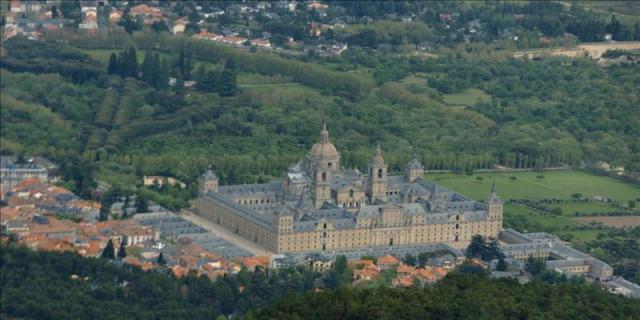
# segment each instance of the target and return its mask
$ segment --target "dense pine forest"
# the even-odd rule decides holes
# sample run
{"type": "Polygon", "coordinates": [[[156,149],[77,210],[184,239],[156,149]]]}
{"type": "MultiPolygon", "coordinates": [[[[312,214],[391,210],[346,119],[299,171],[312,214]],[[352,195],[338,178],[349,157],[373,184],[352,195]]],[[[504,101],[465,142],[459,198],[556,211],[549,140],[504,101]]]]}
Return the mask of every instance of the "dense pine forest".
{"type": "Polygon", "coordinates": [[[333,272],[323,276],[303,269],[265,272],[260,269],[253,273],[244,270],[237,275],[225,277],[212,282],[206,277],[199,278],[193,275],[178,279],[167,273],[157,271],[145,272],[131,265],[119,265],[104,259],[86,258],[70,253],[36,252],[11,244],[0,245],[1,294],[0,316],[27,319],[212,319],[221,315],[243,315],[247,319],[303,319],[326,318],[355,319],[549,319],[635,319],[640,318],[640,305],[634,300],[611,294],[594,285],[571,281],[553,285],[538,280],[522,285],[514,280],[491,280],[481,271],[471,268],[452,273],[443,280],[432,286],[403,289],[378,288],[374,289],[332,288],[330,279],[333,272]],[[313,292],[319,287],[321,292],[313,292]]]}

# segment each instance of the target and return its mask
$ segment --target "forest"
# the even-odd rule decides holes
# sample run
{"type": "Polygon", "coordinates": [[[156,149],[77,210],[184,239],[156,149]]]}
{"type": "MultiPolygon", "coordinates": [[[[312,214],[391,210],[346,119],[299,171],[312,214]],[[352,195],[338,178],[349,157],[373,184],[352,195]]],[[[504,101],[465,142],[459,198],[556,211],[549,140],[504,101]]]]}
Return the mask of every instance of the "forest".
{"type": "Polygon", "coordinates": [[[33,319],[212,319],[217,317],[235,315],[250,319],[303,319],[326,318],[355,319],[440,319],[445,318],[468,319],[589,319],[597,318],[618,319],[634,319],[640,316],[640,305],[634,300],[609,293],[597,286],[575,281],[562,281],[556,284],[538,280],[522,285],[514,280],[491,280],[485,273],[468,266],[450,274],[443,280],[431,286],[402,289],[384,288],[351,288],[339,279],[337,268],[322,276],[302,268],[266,272],[259,268],[254,272],[244,271],[214,281],[191,274],[183,278],[176,278],[162,271],[142,271],[137,267],[99,258],[85,258],[73,253],[35,252],[12,243],[3,243],[0,247],[0,283],[3,289],[0,295],[1,317],[33,319]]]}
{"type": "MultiPolygon", "coordinates": [[[[70,158],[87,169],[65,175],[73,190],[88,195],[92,179],[113,176],[128,187],[135,186],[136,177],[152,174],[171,175],[190,183],[208,164],[213,166],[224,184],[261,181],[280,174],[288,164],[295,162],[316,139],[321,122],[327,121],[331,135],[343,154],[344,165],[362,168],[372,153],[372,146],[380,141],[392,171],[399,171],[415,150],[427,169],[446,169],[462,172],[501,165],[518,168],[540,168],[562,164],[576,165],[600,160],[623,166],[632,171],[640,164],[640,147],[638,139],[640,97],[633,88],[640,80],[639,65],[603,67],[584,59],[548,58],[530,61],[507,58],[497,53],[468,54],[464,51],[433,59],[409,58],[354,48],[338,58],[318,57],[298,61],[268,53],[254,53],[178,36],[143,32],[126,35],[97,36],[86,41],[71,34],[66,45],[47,41],[45,45],[16,37],[3,45],[9,58],[2,71],[2,125],[3,153],[41,154],[54,160],[70,158]],[[463,108],[449,106],[444,97],[471,89],[480,90],[490,97],[463,108]],[[113,47],[108,61],[97,61],[87,54],[85,47],[113,47]],[[247,78],[286,79],[290,83],[267,83],[265,88],[240,82],[247,78]],[[195,88],[170,87],[158,80],[173,76],[180,84],[189,79],[197,80],[195,88]],[[40,67],[42,58],[58,54],[67,68],[40,67]],[[134,78],[120,70],[131,70],[135,64],[137,72],[134,78]]],[[[178,207],[185,201],[169,196],[164,201],[170,207],[178,207]]]]}

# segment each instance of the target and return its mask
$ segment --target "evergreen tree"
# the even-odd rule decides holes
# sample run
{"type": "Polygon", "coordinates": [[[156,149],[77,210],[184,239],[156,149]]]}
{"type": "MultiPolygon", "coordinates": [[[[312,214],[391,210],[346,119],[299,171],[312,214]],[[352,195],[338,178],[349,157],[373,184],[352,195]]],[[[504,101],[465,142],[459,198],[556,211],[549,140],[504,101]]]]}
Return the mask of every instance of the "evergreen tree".
{"type": "Polygon", "coordinates": [[[541,274],[546,270],[546,266],[545,262],[541,259],[534,258],[530,255],[525,265],[525,270],[534,276],[537,276],[541,274]]]}
{"type": "Polygon", "coordinates": [[[104,249],[101,255],[102,258],[111,259],[111,260],[115,259],[115,250],[114,245],[112,239],[110,239],[104,249]]]}
{"type": "Polygon", "coordinates": [[[135,47],[132,46],[128,51],[127,56],[126,66],[127,68],[127,76],[136,78],[138,75],[138,68],[137,55],[135,47]]]}
{"type": "Polygon", "coordinates": [[[473,258],[482,258],[484,254],[486,247],[486,243],[484,238],[480,235],[474,235],[471,240],[470,244],[467,248],[467,256],[473,258]]]}
{"type": "Polygon", "coordinates": [[[224,69],[221,74],[219,83],[219,87],[218,91],[220,96],[227,97],[235,95],[237,91],[237,85],[235,65],[232,59],[228,59],[226,63],[224,69]]]}
{"type": "Polygon", "coordinates": [[[157,259],[157,263],[162,266],[166,265],[167,263],[165,259],[164,260],[163,252],[160,252],[160,253],[157,259]]]}
{"type": "Polygon", "coordinates": [[[191,80],[191,76],[193,68],[194,68],[193,63],[192,54],[190,51],[186,54],[183,69],[183,75],[185,80],[191,80]]]}
{"type": "Polygon", "coordinates": [[[122,259],[126,257],[127,255],[125,246],[125,242],[124,239],[123,239],[120,244],[120,246],[117,255],[119,259],[122,259]]]}
{"type": "Polygon", "coordinates": [[[147,212],[149,211],[147,199],[140,197],[137,202],[136,208],[136,212],[138,213],[142,213],[147,212]]]}
{"type": "Polygon", "coordinates": [[[201,84],[205,82],[206,76],[206,71],[203,65],[201,63],[196,70],[194,75],[194,79],[196,82],[196,88],[202,91],[201,84]]]}
{"type": "Polygon", "coordinates": [[[337,273],[341,274],[347,270],[347,261],[346,256],[342,255],[338,255],[336,258],[334,268],[337,273]]]}
{"type": "Polygon", "coordinates": [[[181,73],[178,73],[176,76],[176,80],[174,86],[174,91],[177,95],[181,95],[184,94],[184,89],[185,91],[184,84],[184,79],[181,73]]]}
{"type": "Polygon", "coordinates": [[[117,63],[116,62],[117,69],[116,67],[117,72],[116,73],[122,77],[126,77],[127,73],[126,66],[126,59],[127,59],[124,51],[118,54],[117,63]]]}
{"type": "MultiPolygon", "coordinates": [[[[170,75],[169,64],[168,60],[166,58],[162,58],[162,60],[159,64],[159,70],[157,79],[156,84],[156,89],[160,90],[162,89],[166,89],[168,85],[170,75]]],[[[156,59],[154,60],[160,61],[159,55],[156,55],[156,59]]]]}
{"type": "Polygon", "coordinates": [[[505,261],[504,258],[500,257],[496,266],[496,270],[499,271],[505,271],[507,270],[507,266],[505,261]]]}
{"type": "Polygon", "coordinates": [[[117,57],[115,53],[111,53],[109,60],[108,66],[107,68],[108,74],[116,74],[118,71],[118,64],[117,57]]]}
{"type": "Polygon", "coordinates": [[[403,261],[405,264],[412,266],[415,266],[417,262],[416,257],[412,255],[409,253],[407,253],[404,258],[403,261]]]}
{"type": "Polygon", "coordinates": [[[129,14],[129,10],[125,10],[122,17],[118,23],[118,25],[124,27],[125,31],[130,34],[137,29],[137,24],[136,22],[132,20],[131,16],[129,14]]]}
{"type": "Polygon", "coordinates": [[[150,50],[145,51],[145,56],[141,66],[142,78],[143,81],[151,85],[153,85],[156,80],[157,76],[157,72],[158,70],[154,68],[154,58],[150,50]]]}
{"type": "Polygon", "coordinates": [[[203,91],[211,92],[215,92],[218,86],[218,81],[219,77],[220,77],[218,73],[210,70],[208,71],[207,71],[204,79],[200,85],[200,89],[203,91]]]}
{"type": "Polygon", "coordinates": [[[108,206],[107,206],[103,204],[100,209],[99,213],[99,217],[98,220],[101,221],[107,221],[108,219],[109,211],[108,206]]]}
{"type": "Polygon", "coordinates": [[[418,255],[418,261],[420,266],[424,267],[426,264],[428,260],[431,256],[431,254],[426,252],[423,252],[418,255]]]}
{"type": "Polygon", "coordinates": [[[176,77],[178,73],[180,73],[184,76],[185,57],[184,48],[181,48],[177,58],[174,64],[174,74],[176,77]]]}

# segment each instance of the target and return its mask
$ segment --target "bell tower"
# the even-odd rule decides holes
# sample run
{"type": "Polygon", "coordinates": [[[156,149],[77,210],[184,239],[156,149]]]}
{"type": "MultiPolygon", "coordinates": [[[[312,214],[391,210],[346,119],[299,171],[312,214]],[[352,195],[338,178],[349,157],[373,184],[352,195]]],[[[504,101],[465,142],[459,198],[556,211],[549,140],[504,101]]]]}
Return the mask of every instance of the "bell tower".
{"type": "Polygon", "coordinates": [[[490,224],[492,228],[491,236],[496,236],[502,230],[503,224],[503,203],[501,199],[497,196],[495,182],[492,182],[491,193],[487,199],[487,210],[490,224]]]}
{"type": "Polygon", "coordinates": [[[388,179],[387,174],[387,169],[388,167],[382,156],[380,146],[378,143],[374,157],[369,161],[368,167],[368,183],[367,194],[369,198],[370,203],[373,203],[377,199],[386,200],[387,184],[388,179]]]}

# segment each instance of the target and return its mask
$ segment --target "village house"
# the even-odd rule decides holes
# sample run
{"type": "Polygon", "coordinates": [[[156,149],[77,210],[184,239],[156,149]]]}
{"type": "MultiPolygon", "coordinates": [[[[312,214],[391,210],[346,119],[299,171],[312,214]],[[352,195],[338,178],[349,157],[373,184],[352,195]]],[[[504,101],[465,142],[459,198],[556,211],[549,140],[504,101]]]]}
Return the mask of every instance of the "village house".
{"type": "Polygon", "coordinates": [[[262,38],[251,39],[251,45],[258,47],[264,47],[266,48],[271,47],[271,44],[269,40],[262,38]]]}
{"type": "Polygon", "coordinates": [[[175,34],[180,33],[184,33],[185,30],[188,23],[188,19],[185,17],[181,17],[174,22],[172,29],[172,33],[175,34]]]}
{"type": "Polygon", "coordinates": [[[173,186],[177,185],[181,187],[182,188],[186,188],[186,184],[183,182],[172,177],[160,176],[143,176],[143,185],[146,186],[151,186],[155,185],[160,186],[167,184],[165,185],[173,186]]]}
{"type": "Polygon", "coordinates": [[[122,17],[123,13],[123,11],[122,10],[112,9],[110,13],[109,14],[109,20],[111,24],[115,24],[119,22],[122,17]]]}
{"type": "Polygon", "coordinates": [[[110,221],[97,222],[96,225],[99,233],[104,236],[109,237],[119,244],[122,240],[125,246],[132,246],[145,241],[150,240],[159,241],[159,233],[149,227],[140,225],[136,222],[132,220],[108,220],[110,221]]]}
{"type": "Polygon", "coordinates": [[[226,36],[219,40],[219,41],[223,43],[235,45],[240,45],[244,44],[247,40],[248,39],[243,37],[237,36],[226,36]]]}
{"type": "Polygon", "coordinates": [[[394,270],[399,266],[400,262],[398,259],[390,255],[388,255],[378,259],[377,264],[377,265],[381,271],[388,270],[394,270]]]}
{"type": "Polygon", "coordinates": [[[194,34],[192,37],[196,39],[199,39],[213,41],[220,41],[223,37],[222,35],[215,33],[205,31],[207,30],[202,29],[198,34],[194,34]]]}
{"type": "Polygon", "coordinates": [[[313,1],[307,5],[307,10],[315,10],[322,11],[328,9],[329,5],[313,1]]]}

